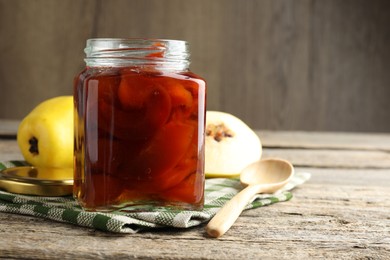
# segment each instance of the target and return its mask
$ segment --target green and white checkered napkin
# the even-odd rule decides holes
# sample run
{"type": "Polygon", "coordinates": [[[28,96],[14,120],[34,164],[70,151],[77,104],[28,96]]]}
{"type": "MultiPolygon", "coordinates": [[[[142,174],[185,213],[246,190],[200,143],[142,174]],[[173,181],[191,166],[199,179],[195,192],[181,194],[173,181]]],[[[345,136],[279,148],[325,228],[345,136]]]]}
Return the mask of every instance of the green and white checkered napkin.
{"type": "MultiPolygon", "coordinates": [[[[81,226],[93,228],[104,231],[120,233],[134,233],[138,231],[146,229],[166,227],[183,228],[187,228],[199,225],[210,220],[223,205],[242,189],[238,179],[216,178],[214,179],[206,179],[205,190],[205,203],[203,211],[185,211],[163,210],[148,212],[133,212],[131,213],[120,210],[108,213],[98,212],[89,212],[82,210],[75,200],[71,196],[59,197],[26,196],[0,191],[0,211],[5,212],[19,214],[36,216],[57,221],[70,223],[81,226]]],[[[274,194],[265,194],[257,195],[252,202],[247,205],[246,209],[251,209],[289,200],[292,196],[290,190],[310,179],[310,173],[296,173],[291,180],[282,190],[274,194]]],[[[17,165],[24,164],[21,162],[12,161],[10,162],[0,162],[0,170],[17,165]]]]}

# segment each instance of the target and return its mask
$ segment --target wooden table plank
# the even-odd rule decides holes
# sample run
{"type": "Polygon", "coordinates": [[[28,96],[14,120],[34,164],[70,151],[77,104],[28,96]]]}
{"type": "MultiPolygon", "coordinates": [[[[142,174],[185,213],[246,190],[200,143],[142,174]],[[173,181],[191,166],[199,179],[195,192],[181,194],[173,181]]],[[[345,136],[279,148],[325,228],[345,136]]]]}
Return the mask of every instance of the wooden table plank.
{"type": "Polygon", "coordinates": [[[318,149],[339,149],[362,150],[390,151],[390,133],[354,133],[332,132],[311,132],[289,131],[279,131],[257,130],[256,132],[260,137],[264,147],[272,147],[295,148],[318,149]]]}
{"type": "Polygon", "coordinates": [[[17,160],[23,160],[23,156],[22,155],[15,139],[1,139],[0,137],[0,161],[17,160]]]}
{"type": "Polygon", "coordinates": [[[351,185],[360,186],[390,187],[390,169],[355,169],[333,168],[329,168],[296,167],[297,172],[299,170],[308,172],[312,174],[311,180],[310,182],[320,183],[321,184],[332,185],[336,187],[342,186],[342,187],[351,185]]]}
{"type": "Polygon", "coordinates": [[[277,149],[264,149],[262,158],[273,157],[280,157],[292,162],[294,166],[336,168],[351,168],[382,169],[390,169],[390,153],[388,152],[370,150],[366,151],[362,150],[338,150],[316,149],[301,149],[279,148],[277,149]]]}

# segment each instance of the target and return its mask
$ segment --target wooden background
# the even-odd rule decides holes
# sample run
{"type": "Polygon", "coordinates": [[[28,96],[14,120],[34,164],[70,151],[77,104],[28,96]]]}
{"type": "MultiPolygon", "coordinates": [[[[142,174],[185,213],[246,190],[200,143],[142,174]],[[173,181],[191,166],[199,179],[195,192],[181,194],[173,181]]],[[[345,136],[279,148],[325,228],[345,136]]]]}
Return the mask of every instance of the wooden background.
{"type": "Polygon", "coordinates": [[[141,37],[182,39],[190,42],[192,53],[192,70],[208,80],[208,109],[226,111],[240,117],[252,127],[260,129],[342,131],[390,132],[390,0],[298,0],[294,1],[280,0],[134,0],[130,1],[120,0],[103,1],[85,0],[13,0],[0,0],[0,118],[19,119],[26,115],[35,105],[49,97],[72,94],[72,79],[83,67],[84,48],[86,39],[96,37],[141,37]]]}

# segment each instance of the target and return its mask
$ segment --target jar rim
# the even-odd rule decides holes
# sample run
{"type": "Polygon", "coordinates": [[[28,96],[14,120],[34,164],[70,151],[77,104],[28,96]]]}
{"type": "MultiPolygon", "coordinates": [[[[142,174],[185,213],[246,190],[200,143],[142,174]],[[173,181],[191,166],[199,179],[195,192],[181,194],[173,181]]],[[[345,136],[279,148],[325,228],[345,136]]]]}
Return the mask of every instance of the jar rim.
{"type": "Polygon", "coordinates": [[[137,38],[92,38],[87,40],[84,51],[86,55],[85,61],[88,66],[125,66],[129,64],[144,65],[154,65],[176,67],[180,68],[181,70],[188,69],[190,61],[189,45],[187,41],[181,40],[159,39],[137,38]]]}
{"type": "Polygon", "coordinates": [[[188,42],[184,40],[171,39],[159,38],[126,38],[104,37],[101,38],[99,37],[95,38],[91,38],[87,39],[87,45],[89,41],[90,42],[96,42],[101,41],[99,42],[108,41],[112,41],[110,42],[117,41],[122,41],[143,42],[166,42],[179,43],[183,43],[188,44],[188,42]]]}

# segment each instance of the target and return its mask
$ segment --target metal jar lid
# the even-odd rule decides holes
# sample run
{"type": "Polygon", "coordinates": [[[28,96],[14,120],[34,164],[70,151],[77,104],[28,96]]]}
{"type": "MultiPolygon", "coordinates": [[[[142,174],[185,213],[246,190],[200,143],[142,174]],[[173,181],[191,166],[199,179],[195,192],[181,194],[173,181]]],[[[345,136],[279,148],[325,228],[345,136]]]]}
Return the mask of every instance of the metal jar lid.
{"type": "Polygon", "coordinates": [[[38,168],[30,166],[22,166],[20,167],[15,167],[4,169],[0,171],[0,188],[9,192],[28,195],[49,196],[60,196],[71,195],[73,191],[73,169],[69,168],[60,169],[56,168],[38,168]]]}

